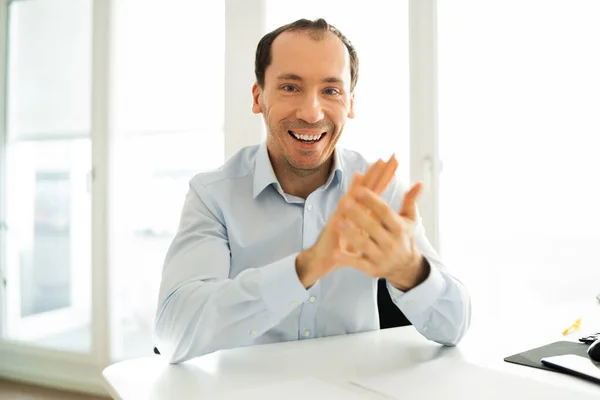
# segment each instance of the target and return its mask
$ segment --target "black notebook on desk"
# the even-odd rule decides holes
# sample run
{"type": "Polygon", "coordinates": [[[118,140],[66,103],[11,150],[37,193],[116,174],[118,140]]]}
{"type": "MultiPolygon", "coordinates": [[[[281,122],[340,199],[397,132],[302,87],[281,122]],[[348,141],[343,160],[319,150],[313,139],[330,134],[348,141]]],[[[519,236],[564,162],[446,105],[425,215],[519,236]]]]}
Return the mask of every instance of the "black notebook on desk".
{"type": "Polygon", "coordinates": [[[504,361],[521,365],[552,371],[556,371],[557,370],[543,365],[540,360],[545,357],[549,357],[569,354],[573,354],[585,357],[588,357],[587,353],[588,345],[584,343],[565,341],[558,341],[553,343],[516,354],[504,358],[504,361]]]}

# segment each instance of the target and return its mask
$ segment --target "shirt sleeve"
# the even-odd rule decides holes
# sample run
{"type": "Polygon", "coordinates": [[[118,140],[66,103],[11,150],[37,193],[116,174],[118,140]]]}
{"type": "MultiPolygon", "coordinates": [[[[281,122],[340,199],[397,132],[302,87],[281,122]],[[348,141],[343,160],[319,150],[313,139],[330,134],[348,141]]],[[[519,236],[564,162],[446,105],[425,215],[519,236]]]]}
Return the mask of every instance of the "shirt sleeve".
{"type": "MultiPolygon", "coordinates": [[[[427,278],[419,285],[406,292],[399,290],[388,282],[385,282],[392,300],[412,324],[422,335],[431,340],[447,346],[453,346],[459,343],[470,326],[471,316],[471,304],[470,297],[465,287],[457,278],[452,275],[426,237],[423,225],[419,215],[415,232],[415,240],[416,246],[429,265],[430,272],[427,278]]],[[[398,211],[405,192],[396,181],[391,189],[392,197],[390,204],[393,209],[398,211]]]]}
{"type": "Polygon", "coordinates": [[[230,253],[226,226],[218,219],[219,211],[211,207],[205,187],[196,185],[188,191],[183,208],[178,231],[167,253],[160,286],[155,325],[155,342],[160,352],[174,364],[218,350],[251,344],[255,338],[276,325],[298,305],[306,300],[308,293],[300,281],[295,268],[297,254],[293,254],[265,266],[245,270],[233,279],[229,279],[230,263],[230,253]]]}

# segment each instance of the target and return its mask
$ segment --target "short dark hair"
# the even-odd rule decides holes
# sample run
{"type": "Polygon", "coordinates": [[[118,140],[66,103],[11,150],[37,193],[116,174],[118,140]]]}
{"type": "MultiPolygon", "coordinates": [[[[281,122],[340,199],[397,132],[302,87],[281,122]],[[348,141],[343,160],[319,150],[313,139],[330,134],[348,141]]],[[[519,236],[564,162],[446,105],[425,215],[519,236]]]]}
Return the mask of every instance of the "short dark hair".
{"type": "Polygon", "coordinates": [[[331,25],[324,19],[320,18],[313,21],[306,19],[300,19],[296,21],[280,27],[262,37],[257,47],[255,61],[255,74],[257,83],[261,88],[264,87],[265,77],[265,71],[272,61],[271,50],[273,41],[283,32],[291,32],[308,31],[315,40],[321,39],[327,31],[336,35],[345,45],[349,53],[350,58],[351,80],[350,88],[353,92],[358,80],[359,64],[358,55],[353,45],[338,29],[331,25]]]}

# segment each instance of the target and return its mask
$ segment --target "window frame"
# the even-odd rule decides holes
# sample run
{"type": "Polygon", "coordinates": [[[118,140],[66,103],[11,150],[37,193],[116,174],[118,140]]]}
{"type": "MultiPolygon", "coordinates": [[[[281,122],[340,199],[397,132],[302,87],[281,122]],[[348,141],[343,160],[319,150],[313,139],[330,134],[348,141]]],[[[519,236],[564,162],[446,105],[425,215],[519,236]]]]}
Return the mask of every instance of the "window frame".
{"type": "Polygon", "coordinates": [[[409,14],[410,110],[410,174],[411,182],[422,181],[424,186],[419,202],[419,210],[428,239],[434,248],[439,252],[439,179],[442,164],[440,159],[438,138],[437,55],[437,0],[409,0],[409,14]]]}
{"type": "MultiPolygon", "coordinates": [[[[7,68],[8,19],[8,1],[4,0],[0,0],[0,106],[0,193],[5,193],[6,171],[5,158],[6,150],[6,128],[7,68]]],[[[7,229],[4,197],[0,195],[0,337],[6,336],[6,331],[7,297],[4,285],[6,274],[6,265],[5,260],[6,250],[5,235],[4,233],[7,229]]]]}

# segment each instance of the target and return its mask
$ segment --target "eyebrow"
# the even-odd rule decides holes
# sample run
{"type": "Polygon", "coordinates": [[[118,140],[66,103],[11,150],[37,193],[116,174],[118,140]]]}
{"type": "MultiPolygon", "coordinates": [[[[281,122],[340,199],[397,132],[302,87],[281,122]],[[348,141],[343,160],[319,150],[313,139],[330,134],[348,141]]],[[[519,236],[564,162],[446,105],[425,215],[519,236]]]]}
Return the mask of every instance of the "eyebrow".
{"type": "MultiPolygon", "coordinates": [[[[298,75],[294,74],[282,74],[277,77],[278,81],[279,80],[303,81],[303,78],[298,75]]],[[[335,77],[327,77],[323,79],[322,78],[322,82],[327,83],[338,83],[343,85],[343,80],[335,77]]]]}

